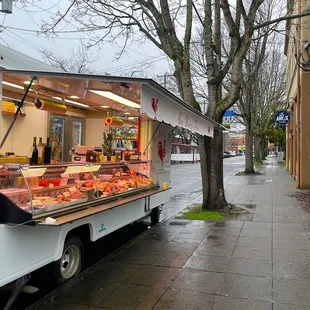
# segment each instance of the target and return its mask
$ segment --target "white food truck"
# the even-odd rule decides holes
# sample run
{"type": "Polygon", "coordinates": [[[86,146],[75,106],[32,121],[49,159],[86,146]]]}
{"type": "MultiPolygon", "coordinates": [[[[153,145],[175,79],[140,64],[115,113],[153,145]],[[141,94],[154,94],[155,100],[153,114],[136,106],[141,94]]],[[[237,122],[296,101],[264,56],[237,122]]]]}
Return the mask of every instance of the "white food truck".
{"type": "Polygon", "coordinates": [[[179,126],[200,134],[212,137],[214,129],[217,124],[188,105],[151,79],[146,79],[66,73],[53,71],[23,70],[7,65],[5,56],[0,70],[1,108],[1,139],[0,176],[0,243],[3,249],[0,253],[0,288],[14,281],[15,288],[9,304],[13,302],[20,289],[28,280],[31,272],[53,262],[55,277],[59,283],[66,282],[81,271],[84,242],[93,242],[128,224],[150,216],[153,223],[159,222],[160,207],[170,199],[171,126],[179,126]],[[40,163],[43,155],[39,154],[37,164],[29,165],[27,161],[36,146],[31,147],[34,137],[42,137],[44,142],[50,137],[51,164],[40,163]],[[80,161],[68,162],[73,158],[70,152],[75,145],[91,145],[95,147],[86,147],[88,154],[80,161]],[[102,153],[93,151],[105,143],[103,133],[106,139],[110,139],[110,155],[105,148],[102,153]]]}

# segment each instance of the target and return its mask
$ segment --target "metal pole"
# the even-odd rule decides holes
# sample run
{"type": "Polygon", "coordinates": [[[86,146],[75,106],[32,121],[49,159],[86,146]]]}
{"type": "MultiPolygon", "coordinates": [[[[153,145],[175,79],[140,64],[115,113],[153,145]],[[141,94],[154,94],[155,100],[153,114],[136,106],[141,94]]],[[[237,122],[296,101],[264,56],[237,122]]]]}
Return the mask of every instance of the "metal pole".
{"type": "MultiPolygon", "coordinates": [[[[13,127],[16,120],[23,104],[25,99],[26,99],[28,93],[34,80],[37,78],[35,77],[33,77],[28,85],[26,90],[22,99],[19,103],[18,107],[16,111],[13,119],[1,142],[0,145],[0,149],[2,148],[8,136],[9,135],[12,128],[13,127]]],[[[2,88],[2,85],[1,86],[2,88]]]]}

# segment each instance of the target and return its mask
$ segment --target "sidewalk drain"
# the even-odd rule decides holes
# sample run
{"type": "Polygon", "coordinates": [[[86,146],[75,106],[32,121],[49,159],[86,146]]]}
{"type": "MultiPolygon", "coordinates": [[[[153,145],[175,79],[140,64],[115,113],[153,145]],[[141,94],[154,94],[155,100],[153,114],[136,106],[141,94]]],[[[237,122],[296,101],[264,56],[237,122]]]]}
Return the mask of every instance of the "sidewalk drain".
{"type": "Polygon", "coordinates": [[[243,206],[247,208],[253,209],[256,208],[257,204],[238,204],[238,206],[243,206]]]}
{"type": "Polygon", "coordinates": [[[173,221],[168,224],[170,225],[178,225],[185,226],[189,223],[187,222],[177,221],[173,222],[173,221]]]}

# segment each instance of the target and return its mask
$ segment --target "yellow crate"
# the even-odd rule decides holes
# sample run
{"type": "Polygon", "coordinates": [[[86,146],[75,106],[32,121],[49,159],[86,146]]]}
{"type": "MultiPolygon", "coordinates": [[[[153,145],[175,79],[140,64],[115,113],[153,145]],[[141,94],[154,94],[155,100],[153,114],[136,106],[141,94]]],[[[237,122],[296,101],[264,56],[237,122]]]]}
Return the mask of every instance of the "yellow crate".
{"type": "Polygon", "coordinates": [[[15,104],[12,102],[6,101],[2,101],[2,111],[5,112],[13,112],[14,114],[15,110],[15,104]]]}
{"type": "Polygon", "coordinates": [[[29,163],[29,161],[28,157],[22,156],[18,156],[16,157],[0,157],[0,163],[16,163],[25,164],[29,163]]]}
{"type": "Polygon", "coordinates": [[[15,108],[15,103],[13,102],[3,100],[2,102],[2,106],[5,107],[11,107],[15,108]]]}

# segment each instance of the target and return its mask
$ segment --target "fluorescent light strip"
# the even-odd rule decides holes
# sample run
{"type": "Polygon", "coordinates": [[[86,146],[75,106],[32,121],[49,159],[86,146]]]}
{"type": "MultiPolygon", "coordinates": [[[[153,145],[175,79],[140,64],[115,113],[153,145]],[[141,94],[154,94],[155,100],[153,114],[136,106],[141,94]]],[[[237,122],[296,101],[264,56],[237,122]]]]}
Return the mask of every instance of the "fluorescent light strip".
{"type": "MultiPolygon", "coordinates": [[[[21,100],[22,99],[18,99],[5,96],[2,96],[3,99],[14,101],[20,102],[21,100]]],[[[29,104],[35,104],[33,102],[25,101],[23,102],[29,104]]]]}
{"type": "MultiPolygon", "coordinates": [[[[89,105],[84,104],[70,100],[66,99],[64,99],[65,102],[70,103],[74,105],[86,108],[89,108],[89,105]]],[[[52,97],[52,98],[60,101],[64,100],[60,97],[52,97]]]]}
{"type": "Polygon", "coordinates": [[[70,103],[74,105],[76,105],[82,107],[89,108],[89,105],[84,104],[77,102],[71,100],[65,99],[65,102],[70,103]]]}
{"type": "MultiPolygon", "coordinates": [[[[8,82],[4,81],[2,81],[2,85],[3,83],[4,85],[19,89],[21,90],[25,90],[25,86],[24,88],[23,86],[8,82]]],[[[30,88],[29,91],[33,91],[34,90],[30,88]]],[[[33,85],[35,84],[34,82],[33,85]]]]}
{"type": "Polygon", "coordinates": [[[24,90],[24,87],[19,85],[4,81],[2,81],[2,84],[12,87],[19,89],[24,90]]]}
{"type": "Polygon", "coordinates": [[[120,96],[109,91],[99,90],[88,90],[103,97],[107,98],[125,105],[134,108],[140,108],[140,105],[130,100],[120,96]]]}

